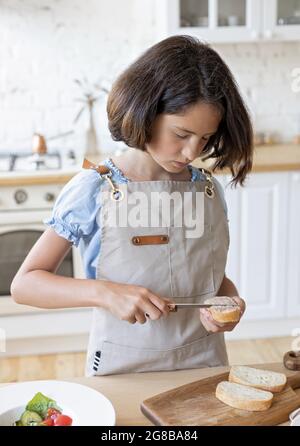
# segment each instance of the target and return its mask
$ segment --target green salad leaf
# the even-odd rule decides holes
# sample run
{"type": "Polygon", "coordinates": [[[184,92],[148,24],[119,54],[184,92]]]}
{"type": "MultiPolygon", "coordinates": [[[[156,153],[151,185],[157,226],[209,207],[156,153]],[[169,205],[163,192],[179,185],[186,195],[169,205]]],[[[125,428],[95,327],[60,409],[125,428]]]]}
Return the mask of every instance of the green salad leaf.
{"type": "Polygon", "coordinates": [[[27,411],[35,412],[40,415],[43,419],[46,417],[48,408],[52,408],[57,409],[57,410],[62,411],[61,409],[53,399],[49,398],[41,393],[42,392],[38,392],[27,405],[26,408],[27,411]]]}

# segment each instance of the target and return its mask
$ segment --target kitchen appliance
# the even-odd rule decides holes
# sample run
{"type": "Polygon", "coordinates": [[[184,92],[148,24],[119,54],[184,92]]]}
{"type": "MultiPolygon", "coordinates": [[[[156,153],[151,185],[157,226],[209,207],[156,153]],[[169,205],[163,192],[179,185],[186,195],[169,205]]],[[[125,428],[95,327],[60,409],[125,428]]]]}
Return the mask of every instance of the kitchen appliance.
{"type": "MultiPolygon", "coordinates": [[[[42,221],[50,216],[53,205],[64,184],[57,183],[55,178],[66,172],[69,167],[58,150],[49,154],[45,137],[37,133],[32,136],[32,152],[11,152],[7,153],[1,152],[0,157],[0,172],[5,172],[2,176],[2,183],[0,189],[0,315],[2,307],[5,303],[5,308],[10,307],[11,300],[10,296],[10,283],[31,248],[46,228],[42,221]],[[44,185],[45,175],[50,178],[44,185]],[[19,179],[12,186],[14,180],[19,179]],[[53,182],[50,181],[53,173],[53,182]]],[[[71,277],[82,275],[82,271],[79,268],[80,262],[76,250],[72,249],[61,264],[59,274],[71,277]]],[[[71,178],[80,168],[73,168],[69,172],[71,178]]],[[[48,139],[56,139],[71,133],[67,132],[48,139]]]]}
{"type": "Polygon", "coordinates": [[[69,135],[73,133],[73,131],[70,131],[63,133],[47,138],[47,142],[45,136],[35,132],[32,137],[31,152],[28,150],[19,150],[15,152],[6,152],[2,150],[0,153],[0,172],[25,171],[62,169],[68,165],[74,165],[76,162],[75,154],[73,150],[68,151],[65,156],[62,156],[62,152],[55,150],[49,151],[47,145],[48,141],[56,140],[69,135]]]}
{"type": "MultiPolygon", "coordinates": [[[[46,138],[40,134],[34,134],[32,138],[31,149],[0,153],[0,335],[4,333],[3,352],[2,356],[16,356],[30,354],[41,354],[84,350],[86,346],[92,311],[88,308],[46,309],[17,304],[10,296],[10,287],[12,279],[30,250],[46,228],[43,221],[51,216],[53,205],[65,184],[75,175],[79,172],[81,167],[77,163],[74,151],[48,150],[47,142],[74,133],[70,131],[56,136],[46,138]]],[[[81,278],[85,277],[79,249],[72,246],[56,273],[68,277],[81,278]]],[[[27,140],[23,147],[27,148],[29,144],[27,140]]]]}
{"type": "MultiPolygon", "coordinates": [[[[60,151],[49,152],[45,136],[35,133],[32,138],[32,144],[31,151],[1,152],[0,157],[0,314],[0,326],[6,333],[9,343],[9,351],[13,351],[12,345],[16,346],[15,354],[21,354],[21,345],[20,341],[14,344],[14,339],[21,339],[33,337],[46,336],[56,332],[50,329],[54,315],[50,316],[51,310],[44,310],[23,305],[16,304],[10,296],[10,285],[21,264],[34,244],[46,229],[43,220],[50,217],[55,200],[66,182],[81,169],[76,164],[74,152],[69,152],[67,157],[60,151]]],[[[72,247],[60,266],[58,273],[65,276],[80,278],[84,276],[79,250],[72,247]]],[[[66,325],[69,316],[71,326],[73,320],[70,311],[65,314],[66,325]]],[[[68,132],[47,139],[50,140],[59,138],[73,132],[68,132]]],[[[33,341],[28,342],[28,346],[34,346],[33,341]]]]}
{"type": "MultiPolygon", "coordinates": [[[[249,425],[253,426],[268,425],[275,425],[286,422],[293,411],[300,406],[300,391],[294,391],[300,387],[300,372],[285,372],[287,376],[287,385],[283,391],[274,395],[274,399],[272,405],[268,410],[261,412],[253,412],[235,409],[224,404],[215,397],[215,391],[218,383],[222,381],[227,381],[229,373],[221,373],[214,376],[196,381],[170,390],[147,399],[141,404],[141,410],[146,417],[152,421],[155,425],[172,426],[209,426],[215,425],[230,426],[249,425]]],[[[283,372],[283,364],[279,369],[278,365],[268,364],[260,364],[257,368],[283,372]]]]}
{"type": "MultiPolygon", "coordinates": [[[[22,311],[22,306],[17,306],[12,300],[10,296],[10,287],[11,281],[31,248],[46,228],[42,221],[50,216],[53,205],[63,185],[59,184],[41,184],[35,185],[31,184],[19,186],[8,186],[0,187],[0,313],[2,316],[5,312],[16,310],[22,311]]],[[[59,274],[69,277],[82,277],[83,273],[82,271],[81,260],[77,249],[72,248],[62,263],[58,271],[59,274]]]]}
{"type": "Polygon", "coordinates": [[[61,154],[57,151],[52,152],[43,154],[26,152],[27,151],[20,151],[16,152],[0,152],[0,173],[9,172],[29,172],[39,170],[57,170],[62,168],[62,158],[61,154]]]}
{"type": "MultiPolygon", "coordinates": [[[[55,201],[65,184],[80,170],[79,166],[68,167],[63,164],[63,169],[48,169],[47,164],[44,169],[35,170],[33,164],[30,171],[13,171],[0,174],[0,332],[5,336],[2,345],[2,356],[16,356],[30,354],[36,355],[56,352],[78,351],[86,348],[87,339],[91,316],[91,308],[46,309],[17,304],[10,296],[10,284],[19,267],[34,244],[46,228],[43,221],[51,216],[53,206],[55,201]]],[[[84,273],[79,249],[72,246],[61,265],[57,273],[67,277],[84,278],[84,273]]]]}

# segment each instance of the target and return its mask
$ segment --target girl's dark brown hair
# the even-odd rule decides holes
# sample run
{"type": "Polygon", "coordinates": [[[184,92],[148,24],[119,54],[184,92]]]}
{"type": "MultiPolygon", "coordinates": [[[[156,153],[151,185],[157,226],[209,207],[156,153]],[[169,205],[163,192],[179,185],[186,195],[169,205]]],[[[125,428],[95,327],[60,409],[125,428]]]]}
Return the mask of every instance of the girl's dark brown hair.
{"type": "Polygon", "coordinates": [[[252,169],[253,145],[253,131],[249,113],[242,98],[235,80],[229,68],[216,51],[206,44],[193,37],[184,35],[178,35],[164,39],[147,50],[120,75],[113,85],[108,98],[107,108],[109,129],[114,140],[124,142],[127,146],[146,150],[146,144],[151,141],[151,129],[157,115],[162,113],[171,114],[181,114],[190,106],[200,101],[218,106],[222,112],[222,118],[217,133],[210,138],[203,151],[204,159],[215,158],[213,170],[229,168],[233,176],[232,184],[243,184],[247,174],[252,169]]]}

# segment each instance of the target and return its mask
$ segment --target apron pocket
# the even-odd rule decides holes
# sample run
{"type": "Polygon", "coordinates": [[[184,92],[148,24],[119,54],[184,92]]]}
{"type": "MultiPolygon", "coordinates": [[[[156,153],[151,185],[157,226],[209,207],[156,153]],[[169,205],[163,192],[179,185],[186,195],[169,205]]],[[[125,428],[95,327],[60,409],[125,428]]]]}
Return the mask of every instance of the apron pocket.
{"type": "Polygon", "coordinates": [[[170,255],[171,277],[172,297],[196,297],[214,294],[216,291],[214,281],[214,273],[213,244],[212,229],[211,225],[205,225],[203,235],[198,238],[188,238],[183,228],[170,227],[170,255]]]}
{"type": "Polygon", "coordinates": [[[223,333],[213,333],[185,345],[170,349],[152,349],[138,348],[114,343],[107,341],[103,341],[100,352],[101,359],[97,366],[97,370],[93,369],[93,375],[103,375],[142,372],[167,371],[194,368],[211,367],[224,365],[228,365],[228,360],[223,333]]]}
{"type": "Polygon", "coordinates": [[[170,258],[169,247],[169,228],[164,227],[150,228],[141,227],[135,228],[130,227],[124,228],[109,228],[109,231],[101,241],[101,246],[100,255],[98,263],[97,278],[116,282],[142,286],[163,297],[171,296],[170,258]],[[118,258],[118,268],[115,267],[114,258],[118,258]],[[144,244],[146,239],[147,244],[144,244]]]}

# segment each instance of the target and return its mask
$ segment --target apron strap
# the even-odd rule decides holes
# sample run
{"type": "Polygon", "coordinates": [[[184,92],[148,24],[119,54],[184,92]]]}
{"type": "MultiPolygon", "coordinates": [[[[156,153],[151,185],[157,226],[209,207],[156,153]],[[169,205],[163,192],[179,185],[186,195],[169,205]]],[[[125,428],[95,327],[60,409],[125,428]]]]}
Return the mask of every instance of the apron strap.
{"type": "Polygon", "coordinates": [[[112,181],[110,177],[112,176],[112,172],[107,166],[103,165],[97,165],[84,158],[82,166],[83,169],[91,169],[97,171],[101,178],[104,178],[109,184],[111,189],[111,193],[110,195],[112,200],[115,201],[119,201],[123,199],[124,197],[124,193],[117,187],[115,185],[112,181]]]}
{"type": "Polygon", "coordinates": [[[212,173],[209,171],[203,168],[199,168],[199,171],[205,176],[207,184],[205,187],[205,195],[209,198],[214,198],[215,196],[215,188],[212,177],[212,173]]]}
{"type": "MultiPolygon", "coordinates": [[[[111,170],[105,165],[97,165],[88,160],[84,158],[82,166],[83,169],[90,169],[95,170],[99,173],[100,177],[105,178],[109,183],[111,187],[112,191],[112,198],[116,201],[123,198],[121,191],[113,184],[110,178],[112,174],[111,170]]],[[[209,198],[215,198],[215,189],[213,181],[211,172],[203,168],[199,168],[200,172],[202,172],[205,176],[207,183],[205,187],[205,195],[209,198]]]]}
{"type": "Polygon", "coordinates": [[[84,158],[82,166],[83,169],[91,169],[95,170],[101,175],[110,173],[110,169],[107,166],[103,165],[97,165],[93,163],[85,158],[84,158]]]}

